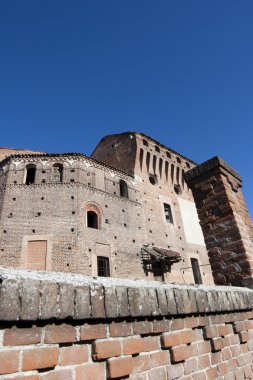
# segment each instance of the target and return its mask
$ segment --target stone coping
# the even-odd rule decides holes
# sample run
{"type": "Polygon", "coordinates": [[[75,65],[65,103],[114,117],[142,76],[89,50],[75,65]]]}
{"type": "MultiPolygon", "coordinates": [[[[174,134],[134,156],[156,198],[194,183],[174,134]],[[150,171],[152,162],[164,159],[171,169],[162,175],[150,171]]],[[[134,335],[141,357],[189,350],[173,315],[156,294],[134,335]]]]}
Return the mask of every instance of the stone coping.
{"type": "Polygon", "coordinates": [[[0,321],[33,321],[53,319],[63,320],[69,318],[74,320],[87,319],[101,319],[116,318],[157,317],[226,312],[245,310],[253,309],[253,291],[246,288],[219,286],[185,285],[161,283],[150,281],[99,278],[55,272],[44,272],[12,269],[0,267],[0,321]]]}
{"type": "Polygon", "coordinates": [[[240,175],[230,166],[221,158],[217,156],[214,157],[197,166],[190,170],[185,173],[184,172],[184,177],[187,183],[194,179],[204,174],[209,171],[218,167],[221,167],[228,171],[234,177],[241,182],[242,180],[240,175]]]}

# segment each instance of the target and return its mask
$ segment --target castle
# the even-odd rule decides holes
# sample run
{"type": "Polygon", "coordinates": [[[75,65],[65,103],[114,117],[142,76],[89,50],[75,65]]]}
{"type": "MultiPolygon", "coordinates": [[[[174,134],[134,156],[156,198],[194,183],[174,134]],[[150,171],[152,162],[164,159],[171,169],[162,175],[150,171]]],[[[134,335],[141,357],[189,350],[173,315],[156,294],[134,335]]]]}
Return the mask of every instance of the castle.
{"type": "Polygon", "coordinates": [[[86,275],[141,279],[156,279],[168,282],[191,283],[214,283],[204,241],[191,192],[184,180],[184,172],[194,167],[195,163],[143,134],[129,132],[103,138],[94,151],[91,157],[76,153],[50,154],[39,152],[6,151],[7,157],[1,161],[1,236],[0,261],[2,265],[34,269],[79,273],[86,275]]]}
{"type": "Polygon", "coordinates": [[[118,379],[140,380],[253,379],[253,289],[253,252],[253,225],[241,192],[241,177],[218,156],[199,165],[141,133],[128,132],[103,138],[90,157],[74,153],[55,154],[0,148],[0,155],[0,299],[0,379],[67,380],[93,380],[118,379]]]}
{"type": "MultiPolygon", "coordinates": [[[[77,273],[92,276],[154,280],[181,283],[213,284],[213,276],[202,231],[200,225],[192,192],[185,180],[195,170],[197,164],[142,133],[128,132],[121,134],[106,136],[99,143],[90,157],[77,153],[52,154],[30,151],[1,150],[2,158],[0,165],[0,209],[1,213],[0,246],[0,265],[11,267],[77,273]]],[[[219,270],[216,262],[214,268],[217,283],[228,283],[232,280],[224,278],[225,268],[219,270]]],[[[234,179],[239,178],[236,172],[230,170],[234,179]]],[[[198,209],[200,217],[203,201],[198,209]]],[[[214,215],[218,216],[220,210],[216,210],[214,215]]],[[[198,194],[195,198],[198,205],[198,194]]]]}

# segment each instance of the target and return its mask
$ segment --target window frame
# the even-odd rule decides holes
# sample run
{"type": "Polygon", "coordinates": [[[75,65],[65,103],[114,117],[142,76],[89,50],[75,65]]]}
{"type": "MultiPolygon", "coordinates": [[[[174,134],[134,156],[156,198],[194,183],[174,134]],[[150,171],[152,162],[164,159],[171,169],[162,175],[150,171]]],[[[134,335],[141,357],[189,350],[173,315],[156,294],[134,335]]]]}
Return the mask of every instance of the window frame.
{"type": "Polygon", "coordinates": [[[37,169],[36,165],[32,163],[33,164],[27,164],[25,167],[25,171],[24,184],[30,186],[28,185],[32,185],[36,183],[36,175],[37,169]],[[29,170],[32,170],[30,169],[34,170],[33,178],[33,182],[29,182],[28,184],[28,174],[29,170]]]}
{"type": "Polygon", "coordinates": [[[166,223],[166,224],[170,225],[174,225],[174,221],[172,211],[171,205],[169,203],[163,202],[163,212],[166,223]],[[166,212],[166,207],[168,210],[168,214],[166,212]],[[165,217],[167,216],[165,215],[169,215],[169,218],[165,217]]]}
{"type": "Polygon", "coordinates": [[[97,276],[100,277],[111,277],[110,265],[110,261],[109,257],[105,256],[97,256],[97,276]],[[101,275],[101,271],[105,271],[102,273],[101,275]],[[105,266],[102,268],[103,264],[105,266]]]}

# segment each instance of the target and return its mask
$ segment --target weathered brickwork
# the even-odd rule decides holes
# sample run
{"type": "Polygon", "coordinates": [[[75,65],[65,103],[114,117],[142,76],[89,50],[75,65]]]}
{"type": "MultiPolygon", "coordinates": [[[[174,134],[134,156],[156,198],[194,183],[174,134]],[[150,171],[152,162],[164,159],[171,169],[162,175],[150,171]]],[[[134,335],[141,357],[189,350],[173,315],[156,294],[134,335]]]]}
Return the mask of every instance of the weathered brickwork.
{"type": "Polygon", "coordinates": [[[159,280],[167,282],[194,283],[196,279],[193,274],[192,260],[197,261],[200,274],[198,281],[207,284],[213,284],[213,278],[192,195],[184,180],[184,172],[195,166],[193,162],[144,135],[136,133],[125,133],[106,137],[99,143],[91,158],[76,153],[54,154],[14,154],[4,159],[0,164],[0,264],[7,266],[77,273],[95,276],[99,274],[98,257],[108,258],[111,277],[159,280]],[[155,256],[155,261],[147,260],[147,255],[143,253],[143,246],[150,248],[158,247],[164,250],[175,252],[181,260],[168,261],[166,265],[155,256]],[[88,227],[88,211],[97,213],[97,228],[88,227]],[[43,255],[44,264],[35,265],[31,253],[43,255]],[[28,172],[31,167],[36,171],[31,181],[27,184],[28,172]],[[127,186],[127,194],[121,187],[122,182],[127,186]]]}
{"type": "Polygon", "coordinates": [[[6,158],[11,155],[16,154],[31,154],[42,153],[44,152],[34,151],[35,150],[22,149],[4,148],[0,148],[0,161],[4,160],[6,158]]]}
{"type": "Polygon", "coordinates": [[[104,380],[108,379],[169,380],[177,379],[190,380],[204,379],[208,380],[253,379],[253,291],[246,288],[173,285],[139,281],[106,279],[94,280],[89,277],[66,274],[41,273],[0,268],[1,285],[0,290],[0,379],[39,380],[104,380]]]}
{"type": "Polygon", "coordinates": [[[213,271],[214,279],[217,284],[232,284],[248,286],[252,287],[253,283],[252,279],[253,269],[253,224],[248,212],[241,190],[241,177],[221,159],[216,157],[200,165],[186,173],[186,179],[189,185],[192,189],[205,239],[208,251],[210,261],[213,271]]]}
{"type": "Polygon", "coordinates": [[[212,283],[213,279],[204,241],[195,229],[193,217],[195,209],[192,194],[184,180],[184,173],[197,164],[183,156],[140,133],[125,133],[120,135],[115,135],[104,137],[91,156],[118,169],[123,167],[126,171],[126,158],[128,165],[128,174],[135,173],[135,179],[139,187],[143,212],[143,221],[146,231],[146,244],[172,249],[180,253],[182,261],[173,265],[171,272],[165,273],[165,280],[171,282],[190,283],[194,282],[191,265],[191,258],[198,259],[203,283],[212,283]],[[165,203],[171,207],[173,223],[168,223],[165,218],[163,208],[165,203]],[[134,161],[128,158],[132,148],[135,155],[134,161]],[[188,223],[188,234],[186,234],[185,223],[188,223]]]}

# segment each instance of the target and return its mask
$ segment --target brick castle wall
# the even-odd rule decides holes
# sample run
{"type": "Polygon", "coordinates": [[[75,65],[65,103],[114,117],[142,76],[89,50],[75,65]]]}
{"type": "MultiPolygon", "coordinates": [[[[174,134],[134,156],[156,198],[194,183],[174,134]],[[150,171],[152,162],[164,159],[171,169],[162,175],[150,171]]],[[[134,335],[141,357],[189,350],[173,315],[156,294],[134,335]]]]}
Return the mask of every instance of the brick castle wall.
{"type": "Polygon", "coordinates": [[[196,167],[185,174],[186,179],[192,190],[195,201],[207,248],[210,262],[216,284],[227,284],[231,283],[235,285],[248,286],[253,286],[252,273],[253,275],[253,224],[248,212],[241,190],[241,176],[236,172],[219,157],[215,157],[196,167]]]}
{"type": "Polygon", "coordinates": [[[253,291],[246,288],[169,285],[159,285],[153,282],[127,281],[107,279],[95,280],[89,277],[66,274],[1,269],[0,306],[1,329],[0,334],[0,379],[33,380],[104,380],[109,379],[162,380],[181,379],[185,380],[238,379],[253,379],[253,291]]]}

